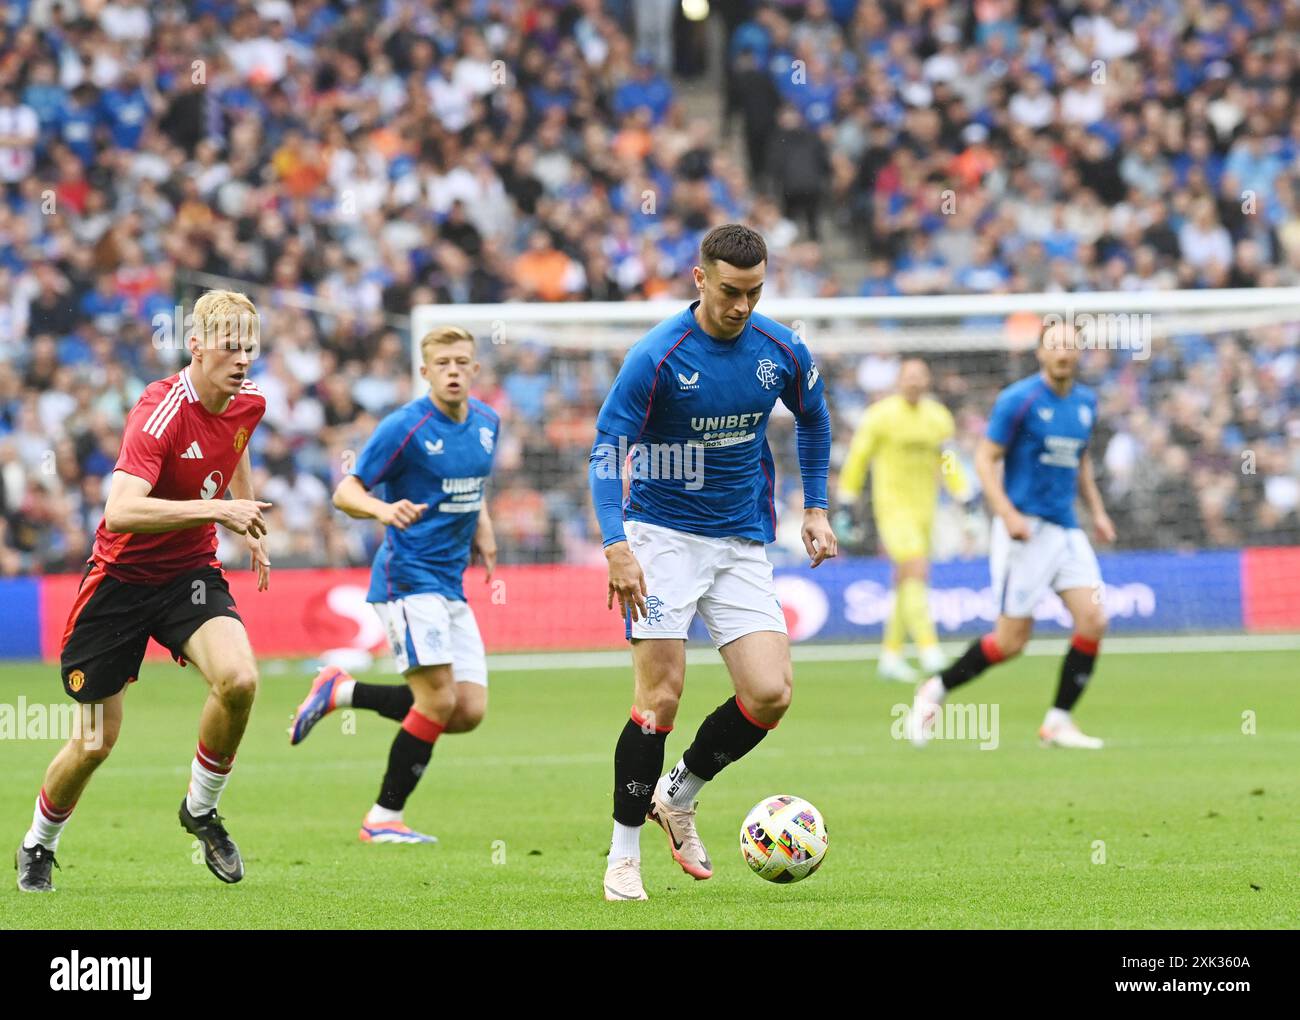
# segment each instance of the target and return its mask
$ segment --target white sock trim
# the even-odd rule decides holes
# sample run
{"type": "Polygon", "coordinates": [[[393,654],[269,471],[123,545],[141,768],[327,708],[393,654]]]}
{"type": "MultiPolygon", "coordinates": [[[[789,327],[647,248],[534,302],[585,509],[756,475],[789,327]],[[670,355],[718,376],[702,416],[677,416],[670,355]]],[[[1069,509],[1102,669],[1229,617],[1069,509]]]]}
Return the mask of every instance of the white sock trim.
{"type": "Polygon", "coordinates": [[[63,821],[52,821],[41,808],[41,798],[38,794],[34,809],[31,827],[25,836],[22,843],[23,847],[29,849],[38,844],[42,845],[52,852],[56,851],[62,831],[68,820],[66,816],[63,821]]]}
{"type": "Polygon", "coordinates": [[[214,772],[204,765],[197,752],[191,764],[191,780],[187,793],[187,809],[192,816],[198,817],[217,808],[220,797],[230,779],[230,771],[223,774],[214,772]]]}
{"type": "Polygon", "coordinates": [[[611,848],[608,859],[610,864],[625,858],[641,859],[640,842],[640,836],[643,826],[627,826],[615,821],[613,827],[613,833],[611,841],[611,848]]]}
{"type": "Polygon", "coordinates": [[[694,806],[699,794],[707,780],[691,772],[682,759],[662,780],[665,797],[673,807],[688,810],[694,806]]]}

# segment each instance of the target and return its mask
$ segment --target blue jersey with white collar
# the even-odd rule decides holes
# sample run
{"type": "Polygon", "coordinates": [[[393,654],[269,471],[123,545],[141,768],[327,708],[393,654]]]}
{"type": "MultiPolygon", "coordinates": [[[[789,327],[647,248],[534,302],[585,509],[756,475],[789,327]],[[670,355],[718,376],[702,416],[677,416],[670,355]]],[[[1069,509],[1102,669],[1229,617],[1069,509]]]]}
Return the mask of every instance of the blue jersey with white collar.
{"type": "Polygon", "coordinates": [[[462,575],[469,563],[471,546],[493,461],[499,427],[498,414],[480,401],[471,397],[465,422],[455,422],[438,409],[427,394],[385,417],[362,451],[353,473],[368,490],[382,484],[386,503],[401,500],[429,504],[420,519],[403,530],[389,526],[373,561],[368,602],[387,602],[415,594],[434,593],[455,600],[464,601],[462,575]]]}
{"type": "Polygon", "coordinates": [[[987,438],[1005,448],[1004,487],[1011,502],[1021,513],[1036,516],[1068,528],[1077,527],[1075,504],[1078,488],[1078,470],[1096,421],[1097,401],[1093,390],[1076,382],[1066,396],[1058,396],[1039,373],[1004,388],[995,401],[986,432],[987,438]]]}
{"type": "MultiPolygon", "coordinates": [[[[811,429],[814,422],[825,429],[825,447],[829,450],[829,421],[821,378],[807,346],[789,327],[753,312],[740,335],[730,341],[715,338],[702,331],[693,314],[697,303],[659,324],[631,348],[598,416],[598,433],[627,443],[617,451],[620,460],[630,454],[631,483],[623,518],[660,525],[693,534],[771,542],[775,535],[774,465],[766,434],[770,414],[778,398],[794,413],[800,426],[811,429]]],[[[825,506],[825,463],[803,464],[806,506],[825,506]]],[[[598,469],[599,446],[593,454],[593,470],[598,469]]]]}

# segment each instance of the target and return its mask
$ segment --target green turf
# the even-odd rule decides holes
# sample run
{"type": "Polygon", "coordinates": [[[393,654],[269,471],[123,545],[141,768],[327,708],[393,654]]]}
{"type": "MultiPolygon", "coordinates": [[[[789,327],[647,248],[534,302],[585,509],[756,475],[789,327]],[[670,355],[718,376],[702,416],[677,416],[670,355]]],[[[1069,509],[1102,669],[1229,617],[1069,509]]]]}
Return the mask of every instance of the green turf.
{"type": "MultiPolygon", "coordinates": [[[[1078,717],[1087,729],[1109,739],[1102,753],[1043,751],[1034,734],[1054,687],[1055,659],[1033,658],[1010,663],[965,689],[968,699],[1000,706],[1000,747],[982,751],[974,741],[934,743],[922,752],[890,737],[890,710],[909,690],[868,679],[869,666],[849,663],[799,664],[790,716],[749,758],[725,771],[703,794],[700,829],[716,865],[713,879],[694,883],[676,868],[657,829],[643,832],[648,903],[606,904],[599,895],[609,828],[612,747],[631,701],[627,670],[566,670],[494,674],[490,717],[477,733],[444,738],[406,814],[410,823],[440,835],[440,846],[369,846],[356,841],[358,822],[376,792],[394,723],[356,712],[354,734],[343,733],[344,714],[327,717],[304,745],[290,749],[284,729],[310,678],[299,663],[269,669],[222,810],[245,855],[247,879],[224,887],[197,862],[175,814],[186,785],[203,686],[192,670],[152,664],[128,696],[123,738],[82,799],[62,841],[53,896],[0,892],[0,920],[11,928],[228,927],[689,927],[744,928],[897,927],[1294,927],[1297,921],[1296,848],[1300,843],[1300,727],[1294,653],[1108,655],[1078,717]],[[794,886],[770,886],[747,871],[736,838],[743,814],[762,797],[780,791],[806,796],[824,812],[832,839],[826,864],[815,876],[794,886]],[[1257,734],[1242,733],[1242,713],[1254,712],[1257,734]]],[[[9,847],[22,835],[54,741],[0,741],[5,766],[0,811],[9,847]]],[[[725,673],[718,667],[691,667],[677,728],[667,741],[668,765],[682,752],[702,717],[727,695],[725,673]]],[[[55,671],[46,666],[0,667],[0,702],[62,698],[55,671]]]]}

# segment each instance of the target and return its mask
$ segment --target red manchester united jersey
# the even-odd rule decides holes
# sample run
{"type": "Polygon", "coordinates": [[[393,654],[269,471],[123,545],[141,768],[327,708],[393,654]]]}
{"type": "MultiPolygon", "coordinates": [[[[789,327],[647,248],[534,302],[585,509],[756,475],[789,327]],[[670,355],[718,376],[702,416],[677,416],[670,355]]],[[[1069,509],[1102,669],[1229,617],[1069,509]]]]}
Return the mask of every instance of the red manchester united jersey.
{"type": "MultiPolygon", "coordinates": [[[[151,482],[150,497],[175,500],[222,499],[250,438],[265,411],[265,397],[247,378],[222,414],[212,414],[199,400],[186,368],[174,376],[149,384],[127,418],[120,455],[114,468],[151,482]]],[[[210,523],[176,531],[156,533],[117,533],[108,531],[102,518],[96,532],[92,560],[102,564],[107,574],[130,584],[159,584],[204,565],[217,565],[215,525],[210,523]]]]}

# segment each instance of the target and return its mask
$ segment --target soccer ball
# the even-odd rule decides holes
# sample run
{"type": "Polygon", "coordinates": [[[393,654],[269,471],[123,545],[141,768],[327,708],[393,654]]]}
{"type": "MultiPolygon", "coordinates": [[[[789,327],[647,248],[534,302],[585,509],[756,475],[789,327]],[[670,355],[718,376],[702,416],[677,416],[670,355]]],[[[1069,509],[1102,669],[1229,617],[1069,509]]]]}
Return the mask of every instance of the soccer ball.
{"type": "Polygon", "coordinates": [[[776,883],[796,882],[815,872],[824,860],[828,847],[828,836],[825,823],[819,811],[808,801],[789,795],[776,795],[765,798],[750,811],[741,826],[740,841],[742,856],[751,869],[761,878],[776,883]]]}

